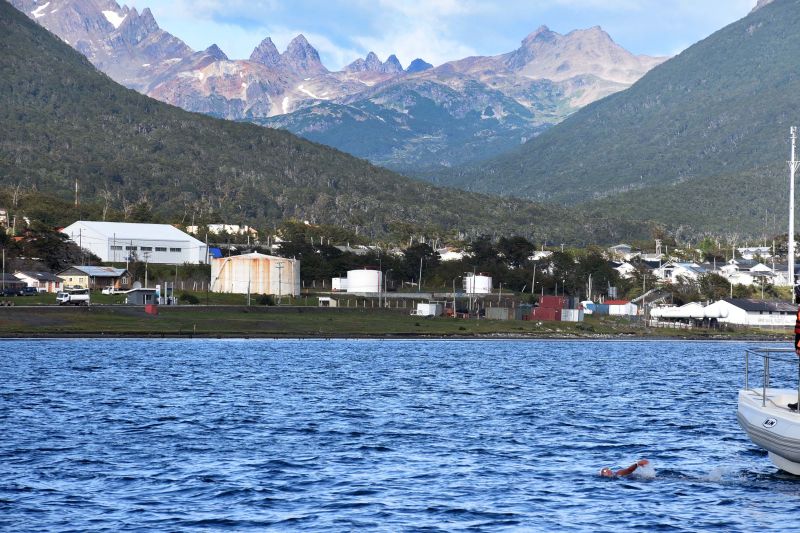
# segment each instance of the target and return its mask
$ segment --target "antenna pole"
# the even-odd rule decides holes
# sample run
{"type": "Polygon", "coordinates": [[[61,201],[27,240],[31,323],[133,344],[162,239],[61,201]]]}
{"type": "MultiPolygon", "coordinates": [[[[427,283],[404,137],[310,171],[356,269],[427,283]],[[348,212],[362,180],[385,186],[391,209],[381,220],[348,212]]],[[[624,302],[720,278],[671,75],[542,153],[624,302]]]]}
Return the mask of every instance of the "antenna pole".
{"type": "Polygon", "coordinates": [[[791,159],[789,163],[790,171],[789,219],[788,258],[788,275],[791,283],[792,295],[792,303],[796,304],[795,285],[795,176],[799,163],[796,158],[797,127],[793,126],[790,130],[791,142],[791,159]]]}

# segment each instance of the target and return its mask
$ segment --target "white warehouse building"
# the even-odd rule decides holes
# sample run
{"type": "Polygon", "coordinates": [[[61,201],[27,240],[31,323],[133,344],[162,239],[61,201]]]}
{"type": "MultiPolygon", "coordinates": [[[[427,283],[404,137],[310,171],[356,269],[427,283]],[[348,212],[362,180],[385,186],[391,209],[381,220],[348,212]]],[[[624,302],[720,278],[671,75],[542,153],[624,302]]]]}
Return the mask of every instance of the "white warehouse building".
{"type": "Polygon", "coordinates": [[[212,292],[241,294],[268,294],[282,296],[299,296],[301,292],[300,260],[291,259],[266,255],[258,253],[250,253],[237,256],[211,259],[211,277],[210,288],[212,292]]]}
{"type": "Polygon", "coordinates": [[[125,262],[133,258],[155,264],[198,264],[206,262],[207,246],[202,242],[168,224],[123,223],[117,222],[87,221],[78,221],[61,230],[65,234],[76,244],[98,256],[104,262],[125,262]]]}

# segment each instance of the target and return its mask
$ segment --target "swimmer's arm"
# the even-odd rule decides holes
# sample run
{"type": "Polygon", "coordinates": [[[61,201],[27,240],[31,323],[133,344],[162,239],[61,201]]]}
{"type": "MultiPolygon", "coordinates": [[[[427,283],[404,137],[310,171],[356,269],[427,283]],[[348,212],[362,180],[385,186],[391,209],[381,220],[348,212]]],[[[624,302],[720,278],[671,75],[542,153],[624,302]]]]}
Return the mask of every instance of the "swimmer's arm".
{"type": "Polygon", "coordinates": [[[619,470],[614,474],[617,476],[627,476],[633,473],[638,467],[638,463],[636,463],[626,468],[619,470]]]}
{"type": "Polygon", "coordinates": [[[620,470],[616,472],[616,476],[627,476],[631,474],[640,466],[644,466],[650,463],[645,459],[638,461],[632,465],[626,468],[620,470]]]}

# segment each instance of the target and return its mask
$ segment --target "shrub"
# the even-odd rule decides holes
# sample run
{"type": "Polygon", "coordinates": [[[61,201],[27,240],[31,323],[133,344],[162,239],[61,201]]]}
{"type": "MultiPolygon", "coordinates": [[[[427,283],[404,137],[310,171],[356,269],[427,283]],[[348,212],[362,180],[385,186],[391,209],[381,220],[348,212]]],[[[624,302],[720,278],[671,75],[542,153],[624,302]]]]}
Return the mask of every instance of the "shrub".
{"type": "Polygon", "coordinates": [[[183,293],[179,295],[179,301],[185,304],[196,305],[200,302],[197,296],[189,293],[183,293]]]}
{"type": "Polygon", "coordinates": [[[271,306],[275,305],[275,303],[273,295],[263,294],[258,296],[257,301],[258,305],[271,306]]]}

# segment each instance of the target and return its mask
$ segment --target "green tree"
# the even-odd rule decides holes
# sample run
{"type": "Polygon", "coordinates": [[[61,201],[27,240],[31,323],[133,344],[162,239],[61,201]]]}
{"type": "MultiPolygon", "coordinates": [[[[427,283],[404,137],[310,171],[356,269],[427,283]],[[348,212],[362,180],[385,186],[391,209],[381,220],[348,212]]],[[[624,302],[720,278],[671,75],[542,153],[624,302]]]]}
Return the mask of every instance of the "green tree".
{"type": "Polygon", "coordinates": [[[535,249],[535,245],[531,242],[523,237],[517,236],[513,236],[509,238],[501,237],[498,242],[497,249],[505,259],[507,265],[512,268],[518,268],[523,266],[528,263],[529,258],[535,249]]]}

